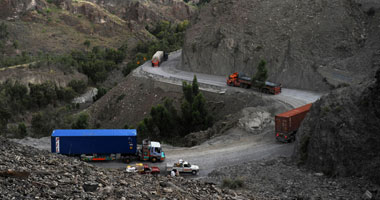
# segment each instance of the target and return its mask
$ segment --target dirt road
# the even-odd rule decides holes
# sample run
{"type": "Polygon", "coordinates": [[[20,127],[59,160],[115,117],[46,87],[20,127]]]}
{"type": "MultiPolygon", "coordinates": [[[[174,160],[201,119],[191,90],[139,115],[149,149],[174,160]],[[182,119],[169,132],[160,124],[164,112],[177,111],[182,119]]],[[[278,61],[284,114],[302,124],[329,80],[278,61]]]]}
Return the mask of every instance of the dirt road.
{"type": "Polygon", "coordinates": [[[192,81],[195,74],[202,90],[220,93],[224,93],[228,90],[238,90],[242,92],[249,93],[247,92],[256,93],[257,95],[261,95],[267,98],[271,98],[287,104],[293,107],[298,107],[310,103],[314,102],[319,99],[322,95],[322,93],[293,89],[283,88],[281,94],[277,95],[271,95],[263,94],[250,90],[239,88],[230,87],[226,85],[226,76],[220,76],[198,73],[183,71],[177,69],[176,66],[181,64],[181,50],[170,53],[168,61],[164,62],[158,67],[152,67],[150,61],[148,61],[134,71],[132,75],[139,77],[150,77],[156,80],[173,84],[178,85],[182,85],[182,81],[192,81]]]}

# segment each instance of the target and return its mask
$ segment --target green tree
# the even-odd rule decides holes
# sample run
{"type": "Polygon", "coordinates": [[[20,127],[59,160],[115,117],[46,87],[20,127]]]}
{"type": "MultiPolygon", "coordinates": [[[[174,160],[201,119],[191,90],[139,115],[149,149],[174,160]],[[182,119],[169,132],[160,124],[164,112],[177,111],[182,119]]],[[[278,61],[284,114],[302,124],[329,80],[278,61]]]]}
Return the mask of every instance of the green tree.
{"type": "Polygon", "coordinates": [[[62,100],[68,103],[70,103],[74,98],[77,94],[76,93],[71,87],[67,87],[65,88],[61,88],[57,90],[57,98],[60,100],[62,100]]]}
{"type": "Polygon", "coordinates": [[[107,93],[107,89],[102,87],[100,87],[99,86],[97,95],[93,97],[93,101],[97,101],[99,99],[107,93]]]}
{"type": "Polygon", "coordinates": [[[40,137],[49,135],[52,131],[54,129],[52,124],[51,123],[51,116],[47,114],[42,114],[44,113],[40,112],[34,115],[33,115],[31,123],[32,127],[32,130],[35,135],[36,136],[40,137]]]}
{"type": "Polygon", "coordinates": [[[266,66],[266,61],[262,60],[261,60],[258,66],[257,71],[253,78],[252,79],[252,85],[254,85],[256,87],[261,88],[265,86],[265,81],[267,80],[268,76],[268,72],[266,66]]]}
{"type": "Polygon", "coordinates": [[[8,122],[11,118],[11,114],[9,110],[5,107],[7,106],[0,105],[0,127],[1,129],[5,128],[8,122]]]}
{"type": "Polygon", "coordinates": [[[199,93],[199,86],[198,84],[196,75],[194,75],[192,86],[192,90],[193,96],[197,96],[199,93]]]}
{"type": "Polygon", "coordinates": [[[192,85],[187,83],[188,82],[183,81],[182,88],[183,93],[185,100],[191,104],[193,101],[193,90],[192,85]]]}
{"type": "Polygon", "coordinates": [[[76,92],[79,94],[80,94],[84,93],[87,88],[87,82],[83,80],[73,80],[69,82],[68,85],[70,87],[76,92]]]}
{"type": "Polygon", "coordinates": [[[89,49],[90,45],[91,47],[91,42],[88,40],[84,40],[86,41],[82,44],[87,47],[85,48],[88,49],[89,49]]]}
{"type": "Polygon", "coordinates": [[[88,118],[89,120],[89,115],[85,113],[81,113],[74,124],[72,126],[73,129],[86,129],[89,127],[88,118]]]}
{"type": "Polygon", "coordinates": [[[7,29],[7,26],[3,21],[0,25],[0,40],[4,40],[8,38],[9,33],[7,29]]]}
{"type": "Polygon", "coordinates": [[[20,138],[23,138],[27,136],[27,129],[25,124],[23,123],[19,123],[18,126],[18,134],[20,138]]]}
{"type": "Polygon", "coordinates": [[[211,126],[212,122],[211,123],[212,118],[208,113],[206,107],[206,101],[201,92],[200,94],[198,83],[195,75],[192,84],[188,84],[185,82],[183,82],[183,86],[184,100],[181,105],[182,117],[182,123],[185,129],[186,134],[190,132],[196,131],[203,130],[211,126]]]}

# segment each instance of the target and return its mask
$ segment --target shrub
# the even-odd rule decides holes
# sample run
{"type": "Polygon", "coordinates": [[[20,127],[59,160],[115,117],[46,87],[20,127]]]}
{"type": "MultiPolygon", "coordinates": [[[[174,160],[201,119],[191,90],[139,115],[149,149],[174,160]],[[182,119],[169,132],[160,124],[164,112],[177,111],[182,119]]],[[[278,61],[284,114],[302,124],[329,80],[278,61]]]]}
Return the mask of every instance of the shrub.
{"type": "Polygon", "coordinates": [[[98,88],[98,92],[97,95],[93,97],[93,101],[95,102],[96,101],[106,94],[107,93],[107,89],[102,87],[98,88]]]}
{"type": "Polygon", "coordinates": [[[126,95],[125,94],[121,94],[120,97],[119,95],[116,101],[117,103],[124,99],[124,98],[126,95]]]}
{"type": "Polygon", "coordinates": [[[34,115],[33,115],[31,123],[32,125],[32,130],[35,136],[40,137],[46,136],[50,135],[53,129],[54,129],[52,124],[50,122],[50,118],[49,114],[45,114],[45,113],[40,112],[34,115]]]}
{"type": "Polygon", "coordinates": [[[61,88],[57,90],[57,96],[59,100],[62,100],[68,103],[70,103],[74,98],[77,94],[76,93],[71,87],[67,87],[65,88],[61,88]]]}
{"type": "Polygon", "coordinates": [[[136,64],[138,63],[133,62],[129,62],[122,70],[123,75],[126,76],[140,65],[136,64]]]}
{"type": "Polygon", "coordinates": [[[21,138],[23,138],[27,136],[27,129],[25,124],[23,123],[19,123],[18,126],[18,136],[21,138]]]}
{"type": "Polygon", "coordinates": [[[244,185],[244,181],[240,178],[233,179],[227,178],[225,179],[223,179],[222,186],[223,187],[227,188],[234,189],[242,188],[244,185]]]}
{"type": "Polygon", "coordinates": [[[89,115],[85,113],[81,113],[74,124],[72,126],[73,129],[86,129],[89,127],[88,118],[89,120],[89,115]]]}
{"type": "Polygon", "coordinates": [[[85,81],[81,80],[73,80],[69,82],[68,86],[70,87],[76,92],[80,94],[84,93],[87,87],[87,83],[85,81]]]}
{"type": "Polygon", "coordinates": [[[301,165],[305,163],[308,157],[308,147],[310,139],[310,136],[306,135],[303,135],[300,142],[300,158],[298,162],[298,165],[301,165]]]}

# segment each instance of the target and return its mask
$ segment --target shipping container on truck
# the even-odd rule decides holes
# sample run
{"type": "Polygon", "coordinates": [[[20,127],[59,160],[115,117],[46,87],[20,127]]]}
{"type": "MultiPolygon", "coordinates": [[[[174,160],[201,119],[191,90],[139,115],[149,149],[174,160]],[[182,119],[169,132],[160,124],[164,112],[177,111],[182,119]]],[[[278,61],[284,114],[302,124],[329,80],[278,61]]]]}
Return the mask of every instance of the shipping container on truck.
{"type": "Polygon", "coordinates": [[[131,160],[136,159],[150,160],[154,162],[159,160],[163,161],[165,159],[165,155],[161,148],[159,142],[151,142],[147,140],[144,140],[145,142],[142,149],[138,149],[137,144],[137,131],[134,129],[58,129],[53,131],[51,138],[51,149],[52,153],[62,154],[70,156],[78,156],[83,160],[87,161],[106,160],[114,160],[119,159],[128,162],[131,160]],[[144,153],[150,156],[143,158],[143,157],[144,153]],[[151,143],[155,144],[153,148],[150,147],[151,143]]]}
{"type": "Polygon", "coordinates": [[[276,138],[278,141],[285,142],[290,142],[295,140],[295,135],[306,115],[309,111],[312,105],[313,104],[309,104],[302,106],[286,112],[279,114],[275,116],[275,130],[276,138]]]}

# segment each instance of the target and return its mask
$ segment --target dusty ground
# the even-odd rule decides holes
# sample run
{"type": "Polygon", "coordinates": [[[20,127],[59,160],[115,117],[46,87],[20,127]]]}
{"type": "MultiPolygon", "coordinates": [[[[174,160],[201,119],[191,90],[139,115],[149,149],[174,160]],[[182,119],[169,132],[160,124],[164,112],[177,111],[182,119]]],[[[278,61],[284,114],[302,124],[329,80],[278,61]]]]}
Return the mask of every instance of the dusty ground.
{"type": "Polygon", "coordinates": [[[373,199],[380,199],[380,186],[371,183],[365,179],[355,177],[341,178],[336,178],[328,177],[321,173],[311,171],[301,168],[297,168],[294,163],[284,158],[278,159],[247,162],[229,167],[225,167],[212,171],[208,176],[201,179],[207,182],[214,182],[222,185],[223,180],[228,179],[234,180],[239,179],[243,181],[243,187],[237,191],[247,191],[258,199],[311,199],[315,200],[320,199],[339,199],[344,200],[373,199]]]}

